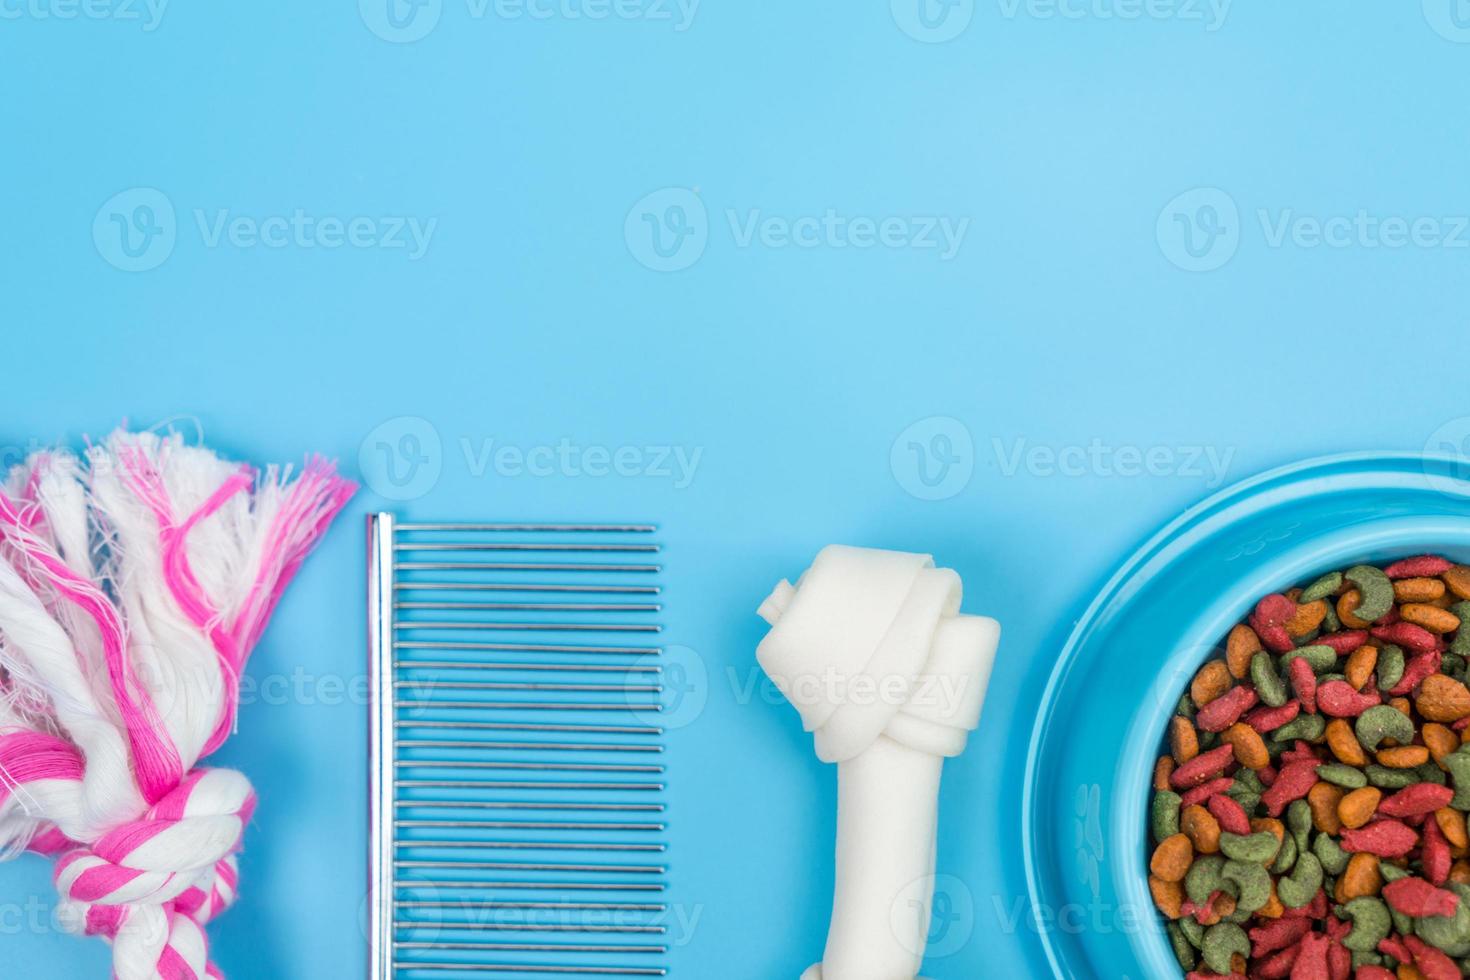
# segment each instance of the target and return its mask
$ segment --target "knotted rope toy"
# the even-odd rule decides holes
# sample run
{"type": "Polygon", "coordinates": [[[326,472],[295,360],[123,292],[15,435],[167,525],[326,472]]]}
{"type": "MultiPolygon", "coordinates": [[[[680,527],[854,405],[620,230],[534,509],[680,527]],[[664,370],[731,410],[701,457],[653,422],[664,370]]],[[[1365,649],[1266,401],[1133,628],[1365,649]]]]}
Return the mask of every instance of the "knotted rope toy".
{"type": "Polygon", "coordinates": [[[209,961],[204,925],[233,902],[238,876],[235,854],[256,802],[249,781],[238,771],[197,767],[233,730],[244,666],[283,591],[356,487],[314,458],[293,478],[289,468],[270,467],[262,474],[166,434],[118,432],[84,452],[42,451],[11,471],[0,493],[0,844],[11,856],[27,850],[57,857],[58,919],[68,928],[111,940],[117,980],[188,980],[223,976],[209,961]]]}

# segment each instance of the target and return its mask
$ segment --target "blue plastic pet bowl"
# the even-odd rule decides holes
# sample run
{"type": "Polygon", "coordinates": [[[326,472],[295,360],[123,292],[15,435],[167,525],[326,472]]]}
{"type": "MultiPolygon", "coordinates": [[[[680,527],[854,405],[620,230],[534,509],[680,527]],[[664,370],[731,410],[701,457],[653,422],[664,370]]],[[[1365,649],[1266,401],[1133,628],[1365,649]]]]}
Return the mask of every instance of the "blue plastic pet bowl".
{"type": "Polygon", "coordinates": [[[1076,624],[1049,679],[1029,746],[1023,802],[1024,861],[1033,913],[1052,969],[1060,977],[1175,980],[1181,976],[1147,889],[1146,817],[1153,763],[1161,751],[1165,725],[1189,679],[1260,596],[1304,582],[1322,571],[1432,551],[1470,563],[1470,485],[1458,475],[1463,461],[1406,454],[1356,454],[1315,460],[1272,471],[1226,489],[1189,510],[1151,537],[1113,574],[1076,624]]]}

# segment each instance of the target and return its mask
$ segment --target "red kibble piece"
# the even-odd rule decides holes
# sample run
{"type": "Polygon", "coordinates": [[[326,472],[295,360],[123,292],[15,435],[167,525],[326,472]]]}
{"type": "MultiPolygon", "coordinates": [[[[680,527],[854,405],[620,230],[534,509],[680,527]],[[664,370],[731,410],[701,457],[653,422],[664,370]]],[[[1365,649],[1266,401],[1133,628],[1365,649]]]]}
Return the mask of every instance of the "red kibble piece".
{"type": "Polygon", "coordinates": [[[1313,641],[1313,645],[1323,645],[1331,647],[1341,656],[1349,654],[1363,645],[1369,637],[1367,630],[1348,630],[1322,636],[1313,641]]]}
{"type": "Polygon", "coordinates": [[[1272,594],[1261,599],[1250,616],[1249,623],[1267,648],[1278,653],[1286,652],[1294,648],[1294,642],[1283,625],[1297,613],[1297,604],[1286,596],[1278,594],[1272,594]]]}
{"type": "Polygon", "coordinates": [[[1310,929],[1310,921],[1304,918],[1279,918],[1247,931],[1252,944],[1251,957],[1259,957],[1292,946],[1310,929]]]}
{"type": "Polygon", "coordinates": [[[1278,774],[1278,770],[1273,766],[1268,765],[1256,771],[1257,776],[1265,787],[1274,784],[1278,774]]]}
{"type": "Polygon", "coordinates": [[[1396,974],[1383,967],[1369,964],[1365,964],[1358,967],[1354,975],[1357,980],[1396,980],[1396,974]]]}
{"type": "Polygon", "coordinates": [[[1231,797],[1220,794],[1210,798],[1207,805],[1208,810],[1216,819],[1221,829],[1229,833],[1244,836],[1251,834],[1249,818],[1242,806],[1231,797]]]}
{"type": "Polygon", "coordinates": [[[1413,954],[1398,936],[1392,935],[1380,941],[1377,946],[1378,951],[1392,957],[1402,963],[1411,963],[1413,959],[1413,954]]]}
{"type": "Polygon", "coordinates": [[[1214,796],[1228,791],[1234,785],[1234,780],[1229,777],[1223,777],[1203,784],[1181,794],[1181,806],[1186,807],[1197,804],[1205,803],[1214,796]]]}
{"type": "Polygon", "coordinates": [[[1437,576],[1453,567],[1452,563],[1443,557],[1431,555],[1425,555],[1400,560],[1390,564],[1383,569],[1384,574],[1391,579],[1427,577],[1437,576]]]}
{"type": "Polygon", "coordinates": [[[1451,848],[1439,827],[1436,819],[1425,817],[1422,826],[1422,842],[1420,860],[1424,876],[1432,885],[1441,886],[1446,883],[1452,863],[1451,848]]]}
{"type": "Polygon", "coordinates": [[[1426,652],[1437,648],[1438,644],[1436,637],[1426,629],[1415,624],[1404,622],[1398,622],[1392,624],[1374,627],[1371,632],[1374,637],[1387,643],[1401,646],[1415,653],[1426,652]]]}
{"type": "Polygon", "coordinates": [[[1434,812],[1448,805],[1455,793],[1451,788],[1432,783],[1419,783],[1403,789],[1381,800],[1376,812],[1382,816],[1401,818],[1426,815],[1434,812]]]}
{"type": "Polygon", "coordinates": [[[1288,675],[1292,688],[1303,708],[1310,714],[1315,714],[1317,710],[1316,694],[1317,688],[1316,678],[1310,664],[1302,656],[1291,660],[1288,669],[1288,675]]]}
{"type": "Polygon", "coordinates": [[[1396,911],[1416,918],[1431,915],[1448,917],[1456,914],[1459,900],[1455,893],[1435,886],[1422,878],[1410,876],[1383,885],[1381,892],[1383,899],[1396,911]]]}
{"type": "Polygon", "coordinates": [[[1406,665],[1402,679],[1389,692],[1396,696],[1408,694],[1428,677],[1440,670],[1442,657],[1438,650],[1429,650],[1413,656],[1406,665]]]}
{"type": "Polygon", "coordinates": [[[1457,732],[1462,732],[1468,727],[1470,727],[1470,717],[1466,717],[1458,720],[1450,725],[1451,729],[1457,732]]]}
{"type": "Polygon", "coordinates": [[[1171,785],[1178,789],[1198,786],[1219,775],[1233,762],[1234,748],[1229,744],[1224,744],[1199,755],[1174,770],[1170,777],[1171,785]]]}
{"type": "Polygon", "coordinates": [[[1327,912],[1327,901],[1325,892],[1320,888],[1317,893],[1307,905],[1297,909],[1287,908],[1283,914],[1284,918],[1305,918],[1309,920],[1316,921],[1323,919],[1327,912]]]}
{"type": "Polygon", "coordinates": [[[1425,943],[1417,937],[1409,936],[1404,938],[1404,943],[1413,954],[1413,966],[1428,980],[1459,980],[1461,974],[1454,962],[1446,953],[1425,943]]]}
{"type": "Polygon", "coordinates": [[[1293,699],[1278,707],[1263,706],[1252,711],[1243,720],[1260,734],[1267,734],[1294,719],[1300,712],[1300,703],[1293,699]]]}
{"type": "Polygon", "coordinates": [[[1349,980],[1352,972],[1352,954],[1339,942],[1334,939],[1329,945],[1327,953],[1327,963],[1330,980],[1349,980]]]}
{"type": "Polygon", "coordinates": [[[1193,914],[1197,922],[1203,925],[1210,919],[1215,917],[1213,907],[1221,892],[1217,891],[1211,893],[1206,902],[1201,905],[1197,906],[1193,914]]]}
{"type": "Polygon", "coordinates": [[[1304,797],[1319,780],[1314,762],[1292,762],[1283,766],[1278,775],[1276,780],[1262,795],[1261,801],[1267,806],[1269,815],[1277,818],[1288,803],[1304,797]]]}
{"type": "Polygon", "coordinates": [[[1272,954],[1255,967],[1253,975],[1264,980],[1283,980],[1289,976],[1295,961],[1300,951],[1299,945],[1295,944],[1272,954]]]}
{"type": "Polygon", "coordinates": [[[1412,828],[1397,820],[1379,820],[1357,829],[1344,829],[1340,842],[1342,849],[1350,853],[1366,852],[1382,858],[1394,858],[1406,856],[1418,842],[1418,835],[1412,828]]]}
{"type": "Polygon", "coordinates": [[[1284,751],[1280,756],[1280,760],[1283,765],[1298,761],[1316,763],[1321,761],[1311,744],[1298,738],[1293,744],[1293,748],[1284,751]]]}
{"type": "Polygon", "coordinates": [[[1299,952],[1290,974],[1291,980],[1331,980],[1327,963],[1327,954],[1330,941],[1325,935],[1313,932],[1305,935],[1298,945],[1299,952]]]}
{"type": "Polygon", "coordinates": [[[1352,923],[1347,920],[1338,918],[1334,916],[1329,916],[1323,921],[1324,929],[1329,937],[1336,940],[1342,940],[1352,930],[1352,923]]]}
{"type": "Polygon", "coordinates": [[[1334,717],[1347,718],[1356,717],[1368,708],[1381,704],[1382,700],[1376,689],[1370,687],[1367,693],[1360,692],[1344,681],[1333,680],[1325,682],[1318,687],[1316,693],[1317,704],[1324,714],[1334,717]]]}
{"type": "Polygon", "coordinates": [[[1234,688],[1209,703],[1197,712],[1195,720],[1196,727],[1204,731],[1219,733],[1236,723],[1244,712],[1256,704],[1257,696],[1253,687],[1242,685],[1234,688]]]}

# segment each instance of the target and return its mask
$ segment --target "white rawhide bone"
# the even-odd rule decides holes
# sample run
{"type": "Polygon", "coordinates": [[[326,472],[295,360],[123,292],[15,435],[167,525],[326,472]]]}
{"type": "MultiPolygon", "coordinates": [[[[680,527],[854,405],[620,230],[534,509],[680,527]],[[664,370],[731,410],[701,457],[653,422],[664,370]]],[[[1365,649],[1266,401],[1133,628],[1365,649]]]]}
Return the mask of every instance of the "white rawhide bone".
{"type": "Polygon", "coordinates": [[[935,568],[931,556],[831,545],[822,550],[794,587],[783,579],[757,611],[772,627],[756,651],[760,664],[800,714],[820,759],[838,764],[839,794],[835,898],[824,959],[803,974],[802,980],[914,980],[922,962],[928,931],[935,865],[938,795],[943,760],[963,752],[969,732],[976,728],[1001,628],[993,619],[959,614],[961,583],[954,570],[935,568]]]}

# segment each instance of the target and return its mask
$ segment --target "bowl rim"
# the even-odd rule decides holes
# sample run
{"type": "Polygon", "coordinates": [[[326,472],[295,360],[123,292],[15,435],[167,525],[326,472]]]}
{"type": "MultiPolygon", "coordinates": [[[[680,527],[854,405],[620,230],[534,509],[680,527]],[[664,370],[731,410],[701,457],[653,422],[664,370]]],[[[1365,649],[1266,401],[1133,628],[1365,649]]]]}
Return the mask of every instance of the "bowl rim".
{"type": "MultiPolygon", "coordinates": [[[[1074,623],[1058,653],[1039,700],[1027,747],[1021,803],[1022,868],[1026,878],[1026,893],[1033,908],[1042,907],[1036,812],[1040,758],[1060,690],[1101,616],[1152,557],[1207,518],[1259,499],[1260,492],[1274,484],[1295,485],[1319,471],[1347,471],[1369,476],[1415,464],[1421,468],[1427,487],[1452,496],[1444,487],[1435,487],[1436,479],[1460,489],[1460,495],[1470,498],[1470,482],[1454,471],[1468,462],[1462,457],[1436,453],[1392,451],[1360,451],[1316,456],[1268,469],[1235,482],[1203,497],[1148,535],[1108,573],[1074,623]]],[[[1039,937],[1050,968],[1055,976],[1071,976],[1052,937],[1044,929],[1039,937]]],[[[1266,509],[1264,505],[1240,517],[1266,509]]]]}

